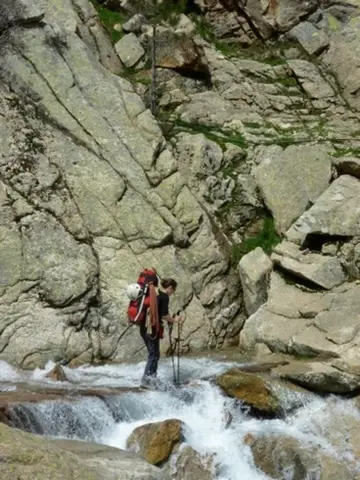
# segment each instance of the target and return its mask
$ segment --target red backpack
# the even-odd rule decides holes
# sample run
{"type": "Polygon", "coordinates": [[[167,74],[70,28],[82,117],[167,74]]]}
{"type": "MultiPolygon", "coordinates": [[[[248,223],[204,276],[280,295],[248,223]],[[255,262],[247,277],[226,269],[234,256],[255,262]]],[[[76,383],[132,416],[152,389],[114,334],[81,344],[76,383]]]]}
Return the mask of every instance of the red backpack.
{"type": "Polygon", "coordinates": [[[150,306],[149,283],[151,283],[158,287],[159,280],[155,269],[145,269],[140,272],[137,282],[136,282],[139,287],[139,294],[138,298],[130,301],[128,307],[127,313],[129,322],[135,324],[140,324],[145,321],[147,311],[150,306]]]}

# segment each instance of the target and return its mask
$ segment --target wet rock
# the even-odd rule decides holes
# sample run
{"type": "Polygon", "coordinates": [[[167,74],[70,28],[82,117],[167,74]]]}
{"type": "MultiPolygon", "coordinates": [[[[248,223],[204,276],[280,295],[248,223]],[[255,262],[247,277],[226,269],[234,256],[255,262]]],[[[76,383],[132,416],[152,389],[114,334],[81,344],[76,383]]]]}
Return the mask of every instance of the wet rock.
{"type": "Polygon", "coordinates": [[[335,362],[299,362],[276,368],[275,371],[281,378],[291,381],[308,389],[319,392],[332,393],[348,393],[357,390],[360,386],[360,374],[356,374],[347,372],[334,367],[335,362]]]}
{"type": "Polygon", "coordinates": [[[12,421],[11,412],[8,407],[9,406],[4,405],[0,405],[0,423],[3,423],[9,426],[12,426],[12,421]]]}
{"type": "Polygon", "coordinates": [[[242,442],[246,445],[250,446],[250,447],[254,445],[256,441],[256,437],[252,434],[251,433],[247,433],[242,439],[242,442]]]}
{"type": "Polygon", "coordinates": [[[321,480],[337,480],[340,478],[346,480],[353,480],[354,476],[350,471],[346,464],[337,462],[332,458],[314,448],[304,446],[296,439],[290,436],[270,435],[257,438],[251,446],[254,462],[261,470],[272,478],[282,480],[289,478],[292,480],[303,480],[306,478],[318,478],[321,480]]]}
{"type": "Polygon", "coordinates": [[[47,373],[46,377],[49,378],[54,381],[59,381],[61,382],[68,381],[67,377],[64,371],[64,370],[60,364],[56,364],[51,371],[47,373]]]}
{"type": "Polygon", "coordinates": [[[263,251],[261,247],[258,247],[251,252],[241,258],[238,267],[239,274],[243,289],[244,299],[246,310],[248,315],[255,313],[258,309],[267,300],[267,291],[269,279],[269,275],[272,269],[272,263],[268,256],[263,251]]]}
{"type": "Polygon", "coordinates": [[[26,478],[33,478],[39,480],[74,480],[78,479],[97,480],[154,480],[170,480],[167,475],[159,469],[149,464],[142,459],[135,455],[115,448],[90,443],[65,440],[53,440],[23,432],[17,429],[11,428],[0,423],[0,448],[2,459],[0,466],[0,476],[2,480],[10,480],[23,477],[25,472],[26,478]]]}
{"type": "Polygon", "coordinates": [[[182,436],[182,430],[183,426],[181,421],[176,419],[170,419],[162,422],[150,423],[136,428],[127,440],[126,444],[128,450],[138,453],[150,463],[154,465],[159,465],[165,462],[170,456],[175,445],[181,442],[182,436]]]}
{"type": "Polygon", "coordinates": [[[202,456],[191,447],[189,446],[179,447],[178,452],[174,453],[169,462],[168,470],[173,480],[213,480],[213,475],[212,471],[213,465],[213,460],[212,456],[206,457],[202,456]]]}
{"type": "Polygon", "coordinates": [[[308,252],[303,253],[298,245],[284,240],[280,245],[277,245],[274,249],[271,259],[274,263],[291,274],[309,281],[319,286],[328,290],[345,282],[346,276],[339,259],[335,257],[325,256],[319,254],[308,252]]]}
{"type": "Polygon", "coordinates": [[[270,387],[265,380],[258,376],[248,373],[243,372],[236,368],[227,371],[216,378],[216,383],[228,396],[236,398],[260,412],[270,414],[275,414],[279,413],[281,409],[277,398],[273,393],[270,387]]]}

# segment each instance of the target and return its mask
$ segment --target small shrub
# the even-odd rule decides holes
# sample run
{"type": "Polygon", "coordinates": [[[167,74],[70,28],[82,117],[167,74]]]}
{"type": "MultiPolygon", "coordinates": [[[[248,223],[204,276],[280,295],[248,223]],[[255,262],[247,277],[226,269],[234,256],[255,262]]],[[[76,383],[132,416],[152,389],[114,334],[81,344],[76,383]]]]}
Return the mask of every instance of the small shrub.
{"type": "Polygon", "coordinates": [[[275,246],[281,241],[281,238],[276,231],[273,218],[271,216],[267,216],[264,220],[263,227],[261,231],[256,235],[248,238],[239,244],[235,244],[232,246],[231,257],[232,264],[235,266],[239,263],[240,259],[246,254],[258,247],[261,247],[265,253],[270,254],[275,246]]]}

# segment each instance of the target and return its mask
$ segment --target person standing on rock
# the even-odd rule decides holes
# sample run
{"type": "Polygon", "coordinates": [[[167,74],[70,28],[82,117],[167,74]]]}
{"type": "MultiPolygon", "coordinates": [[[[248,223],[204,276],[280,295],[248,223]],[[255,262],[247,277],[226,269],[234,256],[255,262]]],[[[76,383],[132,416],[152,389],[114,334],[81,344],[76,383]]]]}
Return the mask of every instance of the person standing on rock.
{"type": "Polygon", "coordinates": [[[157,376],[158,363],[160,356],[160,339],[163,338],[163,322],[165,321],[172,324],[175,323],[180,323],[183,321],[182,317],[178,315],[172,316],[169,313],[169,297],[175,293],[177,286],[177,281],[171,278],[168,278],[161,280],[161,289],[158,289],[157,294],[156,311],[151,311],[150,307],[148,314],[148,319],[144,322],[140,324],[140,334],[144,342],[148,352],[148,357],[143,376],[141,382],[141,386],[146,387],[156,387],[158,383],[156,376],[157,376]],[[158,318],[150,320],[150,315],[157,317],[158,318]],[[154,324],[159,326],[157,327],[153,326],[154,324]]]}

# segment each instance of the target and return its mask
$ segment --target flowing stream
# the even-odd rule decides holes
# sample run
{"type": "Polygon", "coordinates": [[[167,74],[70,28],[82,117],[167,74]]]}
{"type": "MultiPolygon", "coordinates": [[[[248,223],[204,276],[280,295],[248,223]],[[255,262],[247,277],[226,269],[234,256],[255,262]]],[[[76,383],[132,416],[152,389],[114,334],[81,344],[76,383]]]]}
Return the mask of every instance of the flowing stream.
{"type": "MultiPolygon", "coordinates": [[[[245,409],[239,407],[239,402],[223,396],[218,388],[204,379],[239,364],[200,358],[194,359],[186,358],[181,361],[181,380],[187,384],[179,389],[171,388],[172,368],[169,358],[160,362],[159,377],[170,384],[168,391],[125,391],[121,393],[102,397],[81,397],[79,401],[53,400],[12,406],[14,417],[19,428],[53,437],[68,438],[92,441],[126,449],[126,439],[135,428],[146,423],[173,418],[181,419],[185,424],[185,441],[201,454],[215,454],[219,467],[214,479],[219,480],[261,480],[269,478],[257,469],[253,463],[250,448],[242,442],[243,435],[269,433],[291,435],[307,445],[318,445],[332,456],[341,459],[352,458],[345,441],[334,445],[329,441],[326,433],[333,417],[345,413],[360,419],[359,413],[350,402],[333,397],[323,398],[313,395],[304,395],[285,390],[282,396],[284,409],[294,403],[294,395],[300,407],[295,410],[289,410],[284,419],[266,420],[251,417],[245,409]],[[226,412],[232,412],[233,422],[226,428],[226,412]]],[[[0,390],[13,391],[18,383],[49,385],[53,388],[80,388],[87,389],[103,387],[137,387],[144,367],[144,363],[100,366],[86,366],[75,369],[64,368],[70,382],[54,382],[44,377],[54,364],[50,362],[43,371],[38,369],[32,372],[19,372],[0,360],[0,390]]]]}

